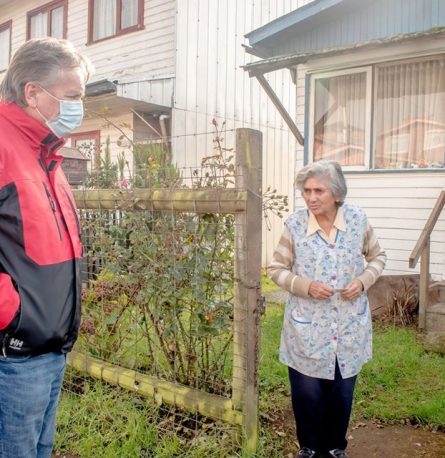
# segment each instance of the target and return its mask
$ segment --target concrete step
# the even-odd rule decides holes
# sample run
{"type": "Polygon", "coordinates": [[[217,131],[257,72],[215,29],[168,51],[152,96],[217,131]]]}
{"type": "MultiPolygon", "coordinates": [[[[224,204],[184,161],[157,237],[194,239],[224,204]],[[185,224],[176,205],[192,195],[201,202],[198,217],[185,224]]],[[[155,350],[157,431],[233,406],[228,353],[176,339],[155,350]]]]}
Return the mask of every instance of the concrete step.
{"type": "Polygon", "coordinates": [[[426,312],[426,332],[445,332],[445,302],[438,302],[427,307],[426,312]]]}

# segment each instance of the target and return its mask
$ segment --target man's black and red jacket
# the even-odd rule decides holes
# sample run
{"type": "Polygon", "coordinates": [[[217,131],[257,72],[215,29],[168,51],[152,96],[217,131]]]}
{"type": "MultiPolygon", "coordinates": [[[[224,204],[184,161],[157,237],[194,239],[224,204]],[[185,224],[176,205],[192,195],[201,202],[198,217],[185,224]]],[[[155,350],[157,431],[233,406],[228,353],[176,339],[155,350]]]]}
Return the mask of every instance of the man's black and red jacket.
{"type": "Polygon", "coordinates": [[[61,167],[62,157],[56,154],[65,141],[58,138],[45,126],[14,104],[0,103],[0,347],[3,354],[39,354],[52,351],[67,352],[71,349],[77,337],[80,318],[80,273],[82,249],[80,238],[80,227],[73,196],[61,167]]]}

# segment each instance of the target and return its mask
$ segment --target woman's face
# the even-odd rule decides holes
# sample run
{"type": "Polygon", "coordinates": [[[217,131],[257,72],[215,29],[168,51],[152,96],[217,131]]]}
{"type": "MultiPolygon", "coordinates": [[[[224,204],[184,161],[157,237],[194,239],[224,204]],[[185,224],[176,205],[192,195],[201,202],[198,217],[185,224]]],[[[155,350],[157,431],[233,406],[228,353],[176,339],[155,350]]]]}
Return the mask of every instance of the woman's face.
{"type": "Polygon", "coordinates": [[[326,185],[324,180],[315,178],[312,177],[306,180],[304,184],[302,195],[309,210],[316,216],[324,216],[337,213],[336,211],[338,199],[333,194],[331,190],[326,185]]]}

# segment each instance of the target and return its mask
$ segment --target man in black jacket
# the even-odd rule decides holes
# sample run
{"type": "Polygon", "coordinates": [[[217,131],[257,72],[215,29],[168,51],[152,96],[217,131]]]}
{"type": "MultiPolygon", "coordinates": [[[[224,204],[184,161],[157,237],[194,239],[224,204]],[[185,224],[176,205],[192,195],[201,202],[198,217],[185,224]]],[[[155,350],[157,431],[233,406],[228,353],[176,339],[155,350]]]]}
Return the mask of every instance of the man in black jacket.
{"type": "Polygon", "coordinates": [[[82,252],[79,221],[72,193],[60,165],[63,158],[57,154],[70,132],[80,126],[83,116],[82,99],[86,83],[90,75],[90,63],[66,41],[46,38],[28,41],[17,50],[0,85],[0,384],[0,456],[4,458],[17,458],[50,457],[53,444],[56,408],[64,374],[66,355],[76,341],[80,319],[80,265],[82,252]]]}

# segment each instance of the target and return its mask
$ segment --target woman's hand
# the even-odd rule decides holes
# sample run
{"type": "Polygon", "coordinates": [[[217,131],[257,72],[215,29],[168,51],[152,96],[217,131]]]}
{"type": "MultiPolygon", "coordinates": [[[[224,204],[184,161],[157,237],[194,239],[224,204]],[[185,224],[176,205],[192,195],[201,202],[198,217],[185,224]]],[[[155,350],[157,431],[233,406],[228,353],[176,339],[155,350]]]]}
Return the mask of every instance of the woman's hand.
{"type": "Polygon", "coordinates": [[[316,281],[312,281],[309,286],[308,294],[311,297],[318,300],[323,300],[327,299],[333,295],[334,293],[334,289],[322,283],[316,281]]]}
{"type": "Polygon", "coordinates": [[[341,297],[346,300],[354,300],[358,298],[362,293],[364,289],[364,287],[361,281],[357,279],[354,279],[347,285],[345,290],[341,293],[341,297]]]}

